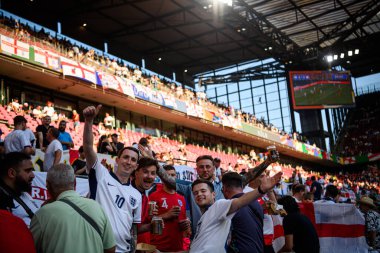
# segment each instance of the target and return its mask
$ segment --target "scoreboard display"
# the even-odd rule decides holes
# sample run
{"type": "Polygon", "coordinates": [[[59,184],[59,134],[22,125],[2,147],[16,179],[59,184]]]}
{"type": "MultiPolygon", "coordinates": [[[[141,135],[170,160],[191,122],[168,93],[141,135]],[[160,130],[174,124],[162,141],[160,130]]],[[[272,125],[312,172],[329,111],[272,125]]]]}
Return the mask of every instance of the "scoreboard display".
{"type": "Polygon", "coordinates": [[[355,96],[353,91],[350,72],[336,71],[290,71],[289,76],[291,91],[293,106],[294,110],[301,109],[319,109],[345,107],[355,107],[355,96]]]}

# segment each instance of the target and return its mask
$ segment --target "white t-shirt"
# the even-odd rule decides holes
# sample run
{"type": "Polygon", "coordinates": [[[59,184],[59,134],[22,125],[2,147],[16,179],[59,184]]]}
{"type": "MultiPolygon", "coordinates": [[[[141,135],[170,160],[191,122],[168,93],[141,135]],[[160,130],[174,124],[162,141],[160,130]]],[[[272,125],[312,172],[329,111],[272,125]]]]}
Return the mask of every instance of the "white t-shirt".
{"type": "Polygon", "coordinates": [[[104,125],[107,126],[113,126],[114,118],[112,116],[108,116],[104,118],[104,125]]]}
{"type": "Polygon", "coordinates": [[[55,109],[54,111],[54,107],[50,106],[45,106],[43,110],[43,113],[47,115],[48,116],[52,117],[54,113],[55,109]]]}
{"type": "Polygon", "coordinates": [[[32,147],[29,137],[23,130],[14,130],[6,136],[4,141],[5,151],[6,153],[15,152],[22,152],[22,150],[26,147],[32,147]]]}
{"type": "Polygon", "coordinates": [[[28,128],[24,130],[24,132],[27,137],[31,143],[32,147],[35,148],[36,144],[36,139],[34,134],[32,130],[28,128]]]}
{"type": "MultiPolygon", "coordinates": [[[[97,160],[91,169],[95,169],[95,178],[90,176],[89,180],[90,186],[90,190],[96,189],[95,199],[102,207],[108,217],[112,226],[116,242],[116,252],[126,252],[130,251],[130,244],[126,241],[131,239],[131,235],[130,231],[132,227],[132,223],[141,223],[141,216],[142,202],[141,195],[131,184],[121,184],[116,175],[109,171],[97,160]]],[[[91,171],[87,171],[88,174],[91,171]]]]}
{"type": "Polygon", "coordinates": [[[332,205],[337,204],[333,201],[331,200],[327,200],[321,199],[323,200],[318,200],[313,203],[319,203],[332,205]]]}
{"type": "MultiPolygon", "coordinates": [[[[14,204],[15,208],[12,209],[12,214],[22,219],[29,228],[31,220],[28,214],[22,206],[15,200],[14,199],[14,204]]],[[[24,201],[24,202],[31,210],[34,214],[39,208],[39,206],[27,192],[22,192],[20,199],[24,201]]]]}
{"type": "Polygon", "coordinates": [[[302,201],[298,200],[296,197],[292,196],[296,202],[297,203],[302,203],[302,201]]]}
{"type": "Polygon", "coordinates": [[[247,193],[252,191],[255,190],[248,185],[246,185],[243,190],[244,193],[247,193]]]}
{"type": "Polygon", "coordinates": [[[225,246],[228,235],[230,231],[231,220],[235,213],[231,214],[227,216],[229,210],[232,202],[232,200],[221,199],[215,202],[202,216],[197,225],[197,231],[193,240],[190,247],[190,253],[221,253],[225,252],[225,246]]]}
{"type": "Polygon", "coordinates": [[[221,168],[220,167],[215,169],[215,173],[216,177],[218,177],[222,175],[221,172],[221,168]]]}
{"type": "MultiPolygon", "coordinates": [[[[54,163],[55,152],[59,150],[63,153],[63,148],[61,143],[56,139],[49,144],[45,152],[44,160],[43,165],[43,170],[47,172],[53,165],[54,163]]],[[[64,162],[63,161],[63,157],[61,154],[61,158],[59,162],[60,163],[64,162]]]]}

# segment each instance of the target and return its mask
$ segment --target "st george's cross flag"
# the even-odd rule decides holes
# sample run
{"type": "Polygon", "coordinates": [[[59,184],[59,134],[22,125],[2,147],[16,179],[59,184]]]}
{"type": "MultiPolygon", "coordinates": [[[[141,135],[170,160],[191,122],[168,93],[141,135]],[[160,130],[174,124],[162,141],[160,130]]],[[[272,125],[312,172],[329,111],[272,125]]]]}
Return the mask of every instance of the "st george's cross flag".
{"type": "MultiPolygon", "coordinates": [[[[311,221],[316,229],[319,237],[320,249],[320,253],[361,253],[368,252],[368,246],[365,237],[365,223],[364,218],[360,211],[352,204],[337,204],[315,203],[300,203],[299,206],[302,214],[306,215],[311,221]]],[[[264,239],[268,244],[268,239],[272,240],[272,245],[275,252],[278,252],[283,247],[285,242],[284,237],[284,233],[282,225],[283,218],[278,215],[271,215],[265,214],[264,221],[264,239]]]]}
{"type": "Polygon", "coordinates": [[[83,64],[78,62],[64,57],[60,57],[62,68],[63,74],[66,76],[71,76],[86,80],[94,84],[98,83],[97,82],[97,77],[96,72],[94,68],[83,64]]]}
{"type": "Polygon", "coordinates": [[[368,246],[365,237],[365,222],[364,217],[355,205],[339,203],[335,204],[323,203],[302,203],[300,206],[301,212],[309,218],[314,225],[319,236],[320,248],[321,253],[333,252],[336,253],[361,253],[368,252],[368,246]]]}

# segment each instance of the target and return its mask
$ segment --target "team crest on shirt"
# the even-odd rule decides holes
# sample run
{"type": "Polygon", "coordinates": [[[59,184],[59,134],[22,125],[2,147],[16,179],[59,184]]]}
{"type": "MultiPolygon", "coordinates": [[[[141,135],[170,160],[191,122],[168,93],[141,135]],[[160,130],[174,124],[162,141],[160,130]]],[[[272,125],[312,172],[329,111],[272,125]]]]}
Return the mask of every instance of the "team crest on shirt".
{"type": "Polygon", "coordinates": [[[134,207],[135,207],[137,200],[131,196],[130,195],[130,200],[129,198],[131,206],[134,207]]]}
{"type": "Polygon", "coordinates": [[[181,200],[179,198],[178,200],[178,204],[181,208],[183,205],[183,204],[181,200]]]}

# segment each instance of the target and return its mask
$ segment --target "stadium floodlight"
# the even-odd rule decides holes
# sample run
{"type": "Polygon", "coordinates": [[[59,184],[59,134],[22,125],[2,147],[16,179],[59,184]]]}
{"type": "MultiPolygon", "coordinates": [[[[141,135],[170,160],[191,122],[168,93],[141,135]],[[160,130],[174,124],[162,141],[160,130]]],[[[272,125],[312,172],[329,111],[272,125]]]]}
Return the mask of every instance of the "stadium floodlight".
{"type": "Polygon", "coordinates": [[[229,6],[232,6],[232,2],[234,1],[230,0],[219,0],[219,2],[223,3],[229,6]]]}
{"type": "Polygon", "coordinates": [[[348,56],[352,56],[353,54],[354,53],[350,50],[349,52],[348,50],[348,56]]]}
{"type": "Polygon", "coordinates": [[[333,56],[332,55],[328,55],[327,58],[327,62],[332,62],[333,60],[333,56]]]}
{"type": "Polygon", "coordinates": [[[356,54],[354,55],[358,55],[359,53],[359,49],[355,49],[354,53],[356,54]]]}
{"type": "Polygon", "coordinates": [[[343,59],[345,55],[344,53],[341,53],[340,56],[341,59],[343,59]]]}
{"type": "Polygon", "coordinates": [[[334,55],[333,58],[335,60],[339,59],[338,58],[338,55],[334,55]]]}

